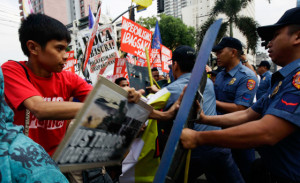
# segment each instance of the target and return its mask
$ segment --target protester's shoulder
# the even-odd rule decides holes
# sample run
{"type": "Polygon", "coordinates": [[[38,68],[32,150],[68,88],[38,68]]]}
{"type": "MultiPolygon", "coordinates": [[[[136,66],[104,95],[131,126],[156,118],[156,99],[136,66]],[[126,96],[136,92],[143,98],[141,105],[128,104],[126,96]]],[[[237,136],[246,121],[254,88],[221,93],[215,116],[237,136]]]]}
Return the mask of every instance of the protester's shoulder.
{"type": "Polygon", "coordinates": [[[16,61],[10,60],[8,61],[7,61],[1,65],[2,70],[10,69],[14,68],[12,69],[16,69],[21,68],[19,69],[23,68],[16,62],[22,63],[20,64],[24,65],[25,61],[16,61]]]}

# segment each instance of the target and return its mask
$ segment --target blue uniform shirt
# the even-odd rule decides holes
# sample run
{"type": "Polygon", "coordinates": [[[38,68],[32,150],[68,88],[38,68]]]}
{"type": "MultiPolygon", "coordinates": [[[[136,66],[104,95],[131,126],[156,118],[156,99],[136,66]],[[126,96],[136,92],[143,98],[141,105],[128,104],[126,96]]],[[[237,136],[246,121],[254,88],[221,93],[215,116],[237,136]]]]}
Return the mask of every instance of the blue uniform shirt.
{"type": "MultiPolygon", "coordinates": [[[[251,106],[258,87],[257,86],[258,81],[256,76],[253,71],[239,63],[239,64],[232,69],[228,72],[224,69],[217,75],[214,87],[215,88],[216,100],[223,101],[221,102],[233,103],[247,107],[251,106]]],[[[218,114],[222,114],[218,111],[217,110],[218,114]]]]}
{"type": "Polygon", "coordinates": [[[267,94],[265,95],[252,106],[252,109],[263,116],[267,114],[276,116],[285,120],[293,124],[299,128],[296,131],[273,146],[264,146],[258,149],[263,161],[268,168],[273,174],[283,178],[287,178],[291,179],[295,181],[300,181],[300,133],[299,129],[300,125],[300,110],[299,106],[300,100],[300,59],[294,61],[272,75],[271,82],[271,86],[268,90],[267,94]]]}
{"type": "Polygon", "coordinates": [[[265,72],[264,74],[262,74],[260,83],[259,84],[256,95],[257,100],[258,100],[265,94],[266,94],[267,91],[271,84],[271,79],[272,73],[269,71],[265,72]]]}

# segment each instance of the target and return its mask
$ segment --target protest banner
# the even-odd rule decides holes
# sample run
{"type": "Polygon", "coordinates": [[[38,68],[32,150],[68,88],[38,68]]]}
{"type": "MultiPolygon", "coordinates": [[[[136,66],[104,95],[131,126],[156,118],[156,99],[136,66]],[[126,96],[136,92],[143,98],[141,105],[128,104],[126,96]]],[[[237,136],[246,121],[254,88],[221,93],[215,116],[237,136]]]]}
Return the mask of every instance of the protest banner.
{"type": "Polygon", "coordinates": [[[169,73],[170,69],[169,71],[169,63],[171,62],[169,62],[172,58],[172,51],[166,47],[162,45],[161,46],[161,54],[162,68],[162,72],[169,73]]]}
{"type": "Polygon", "coordinates": [[[101,76],[94,88],[86,100],[83,107],[78,113],[73,124],[69,128],[65,136],[53,156],[53,158],[57,163],[62,172],[67,172],[77,170],[81,170],[94,168],[121,163],[122,159],[139,132],[153,108],[140,100],[138,103],[128,103],[127,98],[128,93],[125,90],[101,76]]]}
{"type": "Polygon", "coordinates": [[[152,50],[150,56],[150,58],[153,63],[152,62],[152,67],[156,67],[160,68],[162,67],[161,62],[161,46],[162,42],[159,28],[158,21],[156,21],[156,24],[154,33],[152,41],[152,50]]]}
{"type": "Polygon", "coordinates": [[[159,49],[154,49],[152,48],[150,52],[150,56],[151,66],[153,67],[157,67],[161,68],[162,67],[161,58],[161,50],[159,49]]]}
{"type": "Polygon", "coordinates": [[[95,22],[92,29],[91,28],[92,32],[91,35],[89,37],[87,44],[86,43],[83,45],[86,45],[85,50],[85,52],[83,64],[83,71],[84,71],[89,60],[91,51],[92,51],[92,49],[95,37],[98,30],[98,24],[100,19],[101,11],[101,7],[102,1],[98,1],[99,5],[96,18],[95,20],[96,24],[95,22]]]}
{"type": "MultiPolygon", "coordinates": [[[[116,36],[114,32],[111,24],[107,24],[109,25],[105,25],[98,27],[93,44],[93,46],[91,50],[90,57],[87,66],[88,78],[85,78],[91,80],[94,85],[100,75],[106,76],[113,75],[113,73],[115,58],[119,58],[116,41],[116,36]]],[[[89,34],[90,34],[89,30],[83,30],[79,33],[81,34],[81,38],[85,45],[89,40],[89,34]]]]}
{"type": "Polygon", "coordinates": [[[78,64],[77,59],[74,58],[74,50],[67,52],[68,58],[63,70],[69,71],[75,73],[75,65],[78,64]]]}
{"type": "Polygon", "coordinates": [[[116,79],[120,77],[123,77],[128,79],[128,76],[126,66],[126,60],[128,59],[124,58],[116,58],[115,61],[114,73],[113,76],[114,74],[114,79],[116,79]]]}
{"type": "Polygon", "coordinates": [[[121,41],[121,50],[125,52],[129,53],[141,58],[146,59],[145,51],[145,47],[146,47],[150,50],[152,36],[152,32],[151,31],[132,21],[124,17],[122,19],[121,41]]]}
{"type": "Polygon", "coordinates": [[[148,69],[147,67],[139,66],[132,64],[128,62],[126,62],[126,64],[128,75],[130,86],[136,89],[136,90],[143,89],[147,92],[146,87],[146,86],[150,86],[150,82],[148,73],[148,69]]]}

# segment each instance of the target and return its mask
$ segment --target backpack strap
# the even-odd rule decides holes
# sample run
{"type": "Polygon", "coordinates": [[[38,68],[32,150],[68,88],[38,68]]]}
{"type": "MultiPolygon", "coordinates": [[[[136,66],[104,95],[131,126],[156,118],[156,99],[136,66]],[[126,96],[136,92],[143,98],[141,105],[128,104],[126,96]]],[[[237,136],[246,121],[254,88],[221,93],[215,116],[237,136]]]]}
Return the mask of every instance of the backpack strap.
{"type": "MultiPolygon", "coordinates": [[[[30,112],[26,107],[25,114],[25,120],[24,133],[27,137],[29,133],[29,126],[30,116],[30,112]]],[[[20,63],[16,61],[15,62],[17,63],[23,68],[27,78],[30,83],[31,83],[31,82],[27,69],[20,63]]]]}

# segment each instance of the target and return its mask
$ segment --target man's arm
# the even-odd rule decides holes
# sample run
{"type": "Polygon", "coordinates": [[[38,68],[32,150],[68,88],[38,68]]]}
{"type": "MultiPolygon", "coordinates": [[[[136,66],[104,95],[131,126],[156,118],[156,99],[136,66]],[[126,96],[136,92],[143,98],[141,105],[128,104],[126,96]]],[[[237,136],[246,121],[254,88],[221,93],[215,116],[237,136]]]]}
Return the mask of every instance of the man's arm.
{"type": "Polygon", "coordinates": [[[271,115],[266,115],[261,119],[256,121],[252,121],[241,125],[229,128],[222,130],[212,131],[198,132],[188,129],[184,129],[181,136],[181,142],[185,148],[194,148],[200,145],[210,145],[222,147],[235,148],[248,148],[255,147],[263,145],[274,145],[295,131],[297,127],[291,123],[281,118],[271,115]]]}
{"type": "Polygon", "coordinates": [[[220,115],[210,116],[204,115],[203,110],[201,113],[200,118],[195,122],[199,123],[206,124],[214,126],[224,127],[225,128],[235,126],[251,121],[258,120],[261,116],[261,115],[250,108],[248,108],[248,109],[231,113],[226,114],[224,115],[220,115]]]}
{"type": "Polygon", "coordinates": [[[248,108],[242,105],[238,105],[234,103],[230,103],[219,101],[217,99],[216,103],[216,107],[218,111],[225,113],[230,113],[243,110],[247,109],[248,108]]]}
{"type": "MultiPolygon", "coordinates": [[[[73,119],[77,113],[81,108],[83,105],[83,103],[77,102],[45,102],[41,96],[34,96],[24,100],[23,105],[40,120],[64,120],[73,119]]],[[[128,101],[137,103],[140,99],[141,95],[144,91],[137,91],[133,88],[124,88],[128,93],[128,101]]]]}

